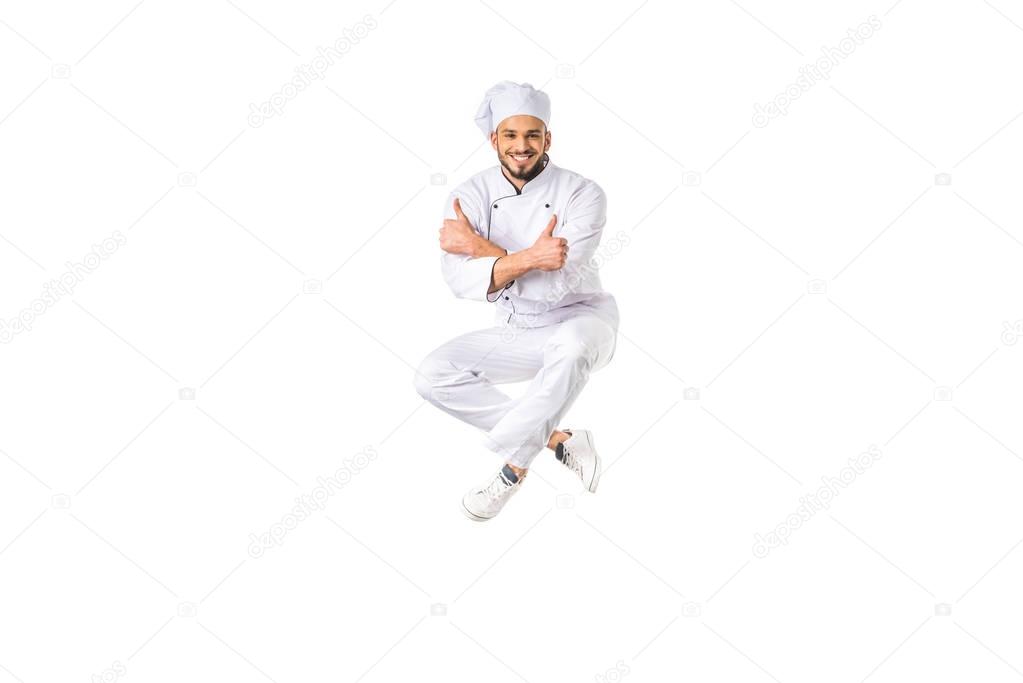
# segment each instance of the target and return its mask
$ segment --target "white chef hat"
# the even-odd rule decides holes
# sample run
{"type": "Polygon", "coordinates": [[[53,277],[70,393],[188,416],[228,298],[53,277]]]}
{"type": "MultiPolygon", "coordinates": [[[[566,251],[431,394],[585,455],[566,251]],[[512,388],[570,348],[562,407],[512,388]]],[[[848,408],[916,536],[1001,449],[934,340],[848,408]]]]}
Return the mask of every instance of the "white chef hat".
{"type": "Polygon", "coordinates": [[[489,139],[490,133],[496,130],[501,121],[514,115],[526,115],[533,116],[543,121],[545,126],[549,126],[550,114],[550,97],[545,93],[536,89],[529,83],[518,84],[511,81],[502,81],[492,87],[487,91],[475,117],[476,124],[489,139]]]}

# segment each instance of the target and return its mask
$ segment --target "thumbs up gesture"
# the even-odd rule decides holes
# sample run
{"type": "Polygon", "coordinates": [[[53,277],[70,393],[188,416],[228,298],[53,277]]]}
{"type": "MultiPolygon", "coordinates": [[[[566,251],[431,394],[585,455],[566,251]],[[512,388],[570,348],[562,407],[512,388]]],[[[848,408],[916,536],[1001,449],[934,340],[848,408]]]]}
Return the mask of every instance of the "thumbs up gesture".
{"type": "Polygon", "coordinates": [[[441,249],[449,253],[467,255],[473,257],[478,256],[478,249],[482,240],[462,210],[459,199],[455,197],[453,206],[455,213],[455,219],[445,219],[439,231],[439,240],[441,249]]]}
{"type": "Polygon", "coordinates": [[[543,271],[553,271],[562,268],[566,261],[568,249],[568,243],[566,239],[552,236],[557,223],[557,217],[555,213],[529,250],[533,258],[534,268],[543,271]]]}

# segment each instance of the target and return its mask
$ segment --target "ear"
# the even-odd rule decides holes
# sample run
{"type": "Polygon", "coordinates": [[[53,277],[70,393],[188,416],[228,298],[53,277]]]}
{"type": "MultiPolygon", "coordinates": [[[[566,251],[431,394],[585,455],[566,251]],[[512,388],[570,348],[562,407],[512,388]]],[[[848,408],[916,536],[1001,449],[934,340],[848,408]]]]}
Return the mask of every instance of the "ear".
{"type": "Polygon", "coordinates": [[[545,152],[549,151],[551,144],[551,133],[549,129],[545,132],[545,143],[544,150],[545,152]]]}
{"type": "Polygon", "coordinates": [[[492,131],[490,135],[490,141],[493,149],[496,151],[498,150],[498,136],[496,131],[492,131]]]}

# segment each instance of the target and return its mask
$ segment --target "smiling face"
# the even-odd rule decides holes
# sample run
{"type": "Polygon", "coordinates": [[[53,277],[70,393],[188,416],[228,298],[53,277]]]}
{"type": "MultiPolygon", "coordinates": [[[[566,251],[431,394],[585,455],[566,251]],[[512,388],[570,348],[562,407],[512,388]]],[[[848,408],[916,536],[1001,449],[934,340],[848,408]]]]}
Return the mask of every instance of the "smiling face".
{"type": "Polygon", "coordinates": [[[499,160],[508,175],[515,179],[525,182],[536,176],[544,167],[542,161],[551,144],[551,134],[541,119],[527,115],[518,115],[507,118],[500,122],[497,131],[491,134],[492,147],[497,151],[499,160]]]}

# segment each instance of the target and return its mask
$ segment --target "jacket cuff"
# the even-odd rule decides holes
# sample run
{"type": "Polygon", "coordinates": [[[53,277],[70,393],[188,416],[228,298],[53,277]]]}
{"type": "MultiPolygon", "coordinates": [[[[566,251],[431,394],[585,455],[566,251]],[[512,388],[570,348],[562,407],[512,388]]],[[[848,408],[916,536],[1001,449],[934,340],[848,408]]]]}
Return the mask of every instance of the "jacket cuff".
{"type": "Polygon", "coordinates": [[[462,291],[459,295],[465,298],[482,301],[489,301],[488,292],[492,280],[493,272],[498,256],[486,256],[465,261],[461,266],[460,280],[462,285],[462,291]]]}

